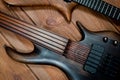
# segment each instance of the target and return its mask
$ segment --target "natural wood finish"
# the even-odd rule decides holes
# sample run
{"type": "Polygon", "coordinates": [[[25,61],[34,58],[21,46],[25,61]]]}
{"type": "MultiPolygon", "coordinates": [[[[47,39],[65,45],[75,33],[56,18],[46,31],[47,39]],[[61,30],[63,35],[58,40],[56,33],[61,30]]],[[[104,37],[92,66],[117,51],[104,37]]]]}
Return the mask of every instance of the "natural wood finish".
{"type": "Polygon", "coordinates": [[[4,37],[0,32],[0,54],[1,52],[0,57],[0,80],[15,80],[19,79],[24,80],[22,79],[31,80],[37,80],[35,76],[33,74],[29,69],[30,68],[27,68],[25,64],[19,63],[13,60],[7,55],[5,50],[3,46],[6,44],[6,39],[4,39],[4,37]]]}
{"type": "Polygon", "coordinates": [[[25,0],[4,0],[6,3],[14,6],[38,6],[47,7],[48,6],[54,8],[63,14],[66,19],[69,20],[70,20],[71,13],[74,6],[75,8],[76,4],[72,3],[73,4],[68,4],[65,2],[62,1],[64,0],[36,0],[38,1],[30,0],[31,1],[25,0]]]}
{"type": "MultiPolygon", "coordinates": [[[[24,70],[25,70],[29,69],[27,70],[32,73],[33,73],[33,77],[32,79],[32,77],[30,77],[29,78],[30,74],[29,72],[29,76],[26,75],[28,74],[26,72],[25,75],[23,70],[19,71],[22,68],[18,67],[20,63],[16,62],[15,60],[14,63],[15,61],[14,65],[10,64],[9,63],[8,65],[9,61],[12,59],[8,57],[3,58],[8,61],[6,61],[7,66],[9,65],[13,67],[9,68],[5,66],[1,64],[0,69],[3,69],[3,71],[1,71],[0,78],[2,80],[14,80],[13,78],[9,78],[15,75],[11,75],[13,74],[11,73],[6,74],[8,75],[3,74],[5,73],[4,70],[7,69],[10,71],[10,70],[11,68],[17,71],[14,71],[14,74],[20,73],[21,71],[21,74],[16,75],[19,76],[20,76],[20,77],[17,77],[15,76],[15,79],[20,79],[22,78],[19,78],[22,77],[23,80],[25,79],[26,80],[36,80],[36,79],[38,80],[38,79],[42,80],[46,79],[53,80],[59,80],[57,79],[63,80],[67,80],[67,78],[65,74],[60,70],[57,68],[51,66],[51,67],[46,65],[46,67],[40,67],[41,65],[40,66],[38,65],[39,66],[34,65],[30,66],[32,65],[28,66],[30,65],[26,66],[27,65],[23,66],[24,70]],[[11,59],[9,60],[7,60],[7,58],[11,59]],[[52,71],[49,71],[50,69],[52,71]],[[43,72],[44,74],[44,75],[42,74],[43,72]],[[49,78],[46,77],[49,76],[49,78]],[[35,67],[32,66],[37,66],[35,67]],[[15,63],[19,63],[17,64],[15,63]],[[47,71],[46,69],[47,67],[47,71]],[[57,74],[57,78],[56,76],[57,74]],[[25,77],[27,76],[27,78],[25,77]],[[35,77],[35,79],[33,79],[34,78],[35,77]],[[34,71],[31,71],[32,70],[34,71]],[[49,75],[48,73],[49,72],[49,75]]],[[[22,51],[25,52],[27,51],[28,52],[33,50],[33,45],[31,45],[31,43],[27,40],[24,39],[24,38],[13,33],[8,31],[1,28],[0,27],[0,31],[1,31],[4,38],[7,39],[6,42],[7,45],[15,48],[17,51],[22,52],[22,51]],[[22,46],[17,46],[20,44],[25,44],[22,46]],[[11,44],[8,44],[9,43],[11,44]],[[17,45],[14,45],[15,44],[17,45]],[[29,48],[30,47],[32,48],[29,48]]],[[[20,11],[22,9],[17,8],[16,10],[18,11],[14,12],[13,12],[11,7],[7,6],[6,8],[5,4],[2,3],[2,1],[0,1],[1,3],[1,7],[0,5],[1,11],[5,12],[10,15],[12,15],[21,19],[25,20],[30,23],[30,21],[32,25],[32,22],[30,18],[29,20],[29,18],[24,12],[20,11]],[[19,13],[19,15],[16,14],[19,13]]],[[[1,48],[0,49],[2,49],[2,51],[0,50],[1,54],[6,54],[6,53],[3,46],[0,43],[1,46],[1,48]]],[[[5,40],[1,40],[0,42],[1,43],[2,41],[6,41],[5,40]]],[[[21,64],[21,67],[23,65],[25,64],[21,64]]],[[[11,71],[12,72],[14,70],[11,71]]]]}
{"type": "MultiPolygon", "coordinates": [[[[73,4],[75,5],[72,4],[70,4],[66,6],[66,4],[63,6],[60,5],[64,3],[60,3],[64,0],[58,1],[54,0],[50,1],[52,0],[48,1],[50,0],[37,0],[35,3],[34,0],[28,0],[30,1],[24,0],[4,0],[6,3],[11,5],[18,6],[43,6],[44,5],[51,6],[51,5],[56,7],[57,8],[62,12],[63,12],[65,18],[66,17],[69,21],[70,19],[71,14],[70,14],[72,10],[73,9],[75,9],[72,7],[74,7],[78,4],[73,4]],[[72,5],[74,6],[70,6],[72,5]],[[68,8],[65,8],[66,7],[68,8]]],[[[120,8],[119,2],[120,4],[119,0],[102,0],[104,1],[115,6],[120,8]]]]}
{"type": "Polygon", "coordinates": [[[119,0],[105,0],[103,1],[107,2],[112,5],[116,6],[120,8],[120,4],[119,6],[120,2],[119,0]]]}
{"type": "MultiPolygon", "coordinates": [[[[76,7],[71,13],[71,11],[75,5],[76,4],[69,4],[69,5],[63,2],[63,0],[49,0],[51,1],[50,6],[46,6],[41,4],[42,6],[33,7],[34,6],[30,7],[17,7],[4,4],[1,0],[0,1],[0,10],[7,13],[8,14],[16,17],[26,21],[32,24],[38,26],[36,27],[41,27],[41,24],[45,26],[42,28],[45,28],[51,31],[61,35],[74,41],[77,41],[81,39],[81,36],[76,28],[77,28],[76,23],[75,25],[76,20],[79,20],[84,26],[90,30],[95,31],[106,30],[110,30],[115,31],[119,33],[120,29],[120,24],[117,23],[104,16],[89,9],[82,6],[76,7]],[[58,5],[53,5],[56,3],[52,3],[55,1],[57,4],[58,5]],[[68,23],[68,19],[70,21],[71,18],[71,22],[68,23]],[[52,5],[55,7],[50,7],[52,5]],[[72,16],[69,15],[73,14],[72,15],[72,16]],[[66,20],[67,17],[67,22],[66,20]],[[64,13],[62,13],[63,11],[64,13]],[[64,16],[62,15],[64,14],[64,16]],[[59,4],[60,3],[62,4],[59,4]]],[[[9,64],[12,58],[6,57],[2,60],[0,60],[0,63],[2,63],[4,61],[8,64],[7,66],[0,64],[0,68],[1,69],[3,70],[0,75],[1,80],[13,80],[12,78],[8,79],[7,77],[10,76],[8,77],[14,76],[9,73],[7,74],[9,75],[4,75],[6,73],[3,71],[7,69],[9,72],[11,69],[17,70],[13,73],[17,73],[21,72],[22,73],[17,75],[21,75],[22,79],[25,80],[23,79],[27,80],[24,76],[28,76],[28,73],[24,74],[24,72],[23,74],[24,70],[19,70],[22,68],[18,67],[24,65],[23,67],[25,70],[25,71],[28,70],[32,75],[32,73],[34,74],[32,78],[30,77],[28,80],[36,80],[37,77],[37,80],[46,80],[44,79],[53,80],[68,80],[66,76],[62,71],[57,68],[51,66],[43,65],[26,65],[16,62],[12,60],[14,62],[11,64],[15,64],[15,66],[9,64]],[[11,68],[7,67],[9,65],[11,68]],[[42,76],[44,75],[45,77],[42,76]],[[36,77],[35,79],[33,78],[36,77]],[[9,60],[7,59],[9,58],[9,60]],[[4,76],[3,78],[3,74],[4,76]]],[[[0,32],[2,32],[2,33],[7,40],[6,44],[10,43],[16,50],[21,51],[31,51],[33,48],[33,46],[28,40],[24,41],[23,37],[21,37],[6,30],[6,31],[1,28],[0,27],[0,32]],[[21,47],[17,46],[20,44],[25,44],[21,47]],[[29,45],[28,49],[27,46],[27,45],[29,45]],[[14,42],[15,40],[15,44],[14,42]]],[[[8,4],[16,5],[12,3],[19,3],[22,5],[24,5],[29,2],[31,4],[30,2],[32,1],[32,4],[36,3],[39,4],[40,1],[46,2],[45,3],[46,5],[48,4],[47,0],[25,0],[5,0],[9,3],[8,4]],[[9,1],[12,1],[10,4],[9,1]],[[21,1],[22,3],[19,2],[21,1]]],[[[6,53],[2,44],[6,41],[0,39],[0,49],[1,55],[5,55],[6,53]]],[[[105,0],[108,1],[113,1],[115,5],[117,4],[120,4],[119,0],[114,0],[116,1],[110,0],[105,0]]],[[[0,57],[0,59],[2,59],[4,58],[0,57]]],[[[9,44],[8,46],[10,46],[9,44]]]]}
{"type": "Polygon", "coordinates": [[[53,32],[48,32],[47,30],[41,29],[35,27],[30,24],[28,24],[23,21],[21,21],[13,17],[9,16],[4,13],[0,12],[0,24],[1,22],[0,26],[10,30],[27,38],[34,42],[35,42],[39,43],[42,47],[43,46],[49,47],[48,48],[53,50],[57,52],[63,53],[66,46],[68,42],[68,39],[62,37],[52,33],[53,32]]]}
{"type": "MultiPolygon", "coordinates": [[[[44,1],[46,1],[45,4],[48,2],[45,0],[43,1],[44,0],[39,0],[36,2],[33,1],[35,0],[29,0],[29,2],[26,0],[4,0],[7,4],[19,6],[29,6],[40,5],[44,5],[40,3],[43,2],[44,4],[44,1]]],[[[104,0],[102,1],[108,2],[108,3],[118,7],[120,7],[119,2],[120,4],[119,0],[113,0],[115,1],[111,0],[104,0]]],[[[48,3],[48,4],[49,4],[50,3],[48,3]]]]}

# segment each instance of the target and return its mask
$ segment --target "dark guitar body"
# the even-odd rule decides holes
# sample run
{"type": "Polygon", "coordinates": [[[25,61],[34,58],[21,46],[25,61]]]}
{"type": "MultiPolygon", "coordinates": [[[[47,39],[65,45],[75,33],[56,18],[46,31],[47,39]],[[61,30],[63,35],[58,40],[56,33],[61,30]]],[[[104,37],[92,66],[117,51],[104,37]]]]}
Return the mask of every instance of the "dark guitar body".
{"type": "Polygon", "coordinates": [[[11,49],[7,48],[6,49],[7,52],[9,52],[8,55],[12,57],[14,59],[21,62],[36,64],[46,64],[55,66],[59,68],[65,72],[69,78],[71,80],[90,80],[90,78],[86,77],[83,75],[82,74],[82,69],[81,65],[80,65],[77,63],[64,57],[64,56],[57,54],[47,49],[40,46],[37,46],[36,44],[35,52],[34,50],[35,55],[32,55],[33,53],[30,55],[23,55],[19,54],[19,55],[14,52],[11,51],[11,49]]]}
{"type": "Polygon", "coordinates": [[[7,47],[6,46],[6,50],[9,56],[17,61],[28,63],[41,64],[47,64],[51,65],[56,66],[62,70],[66,73],[70,80],[108,80],[119,80],[120,72],[120,68],[119,70],[120,64],[120,37],[118,34],[111,32],[110,31],[93,33],[84,28],[78,21],[77,24],[83,36],[82,40],[79,43],[80,45],[83,44],[90,48],[90,51],[85,63],[84,64],[84,65],[78,63],[69,59],[68,59],[62,55],[56,54],[56,53],[45,48],[40,46],[41,45],[35,44],[35,49],[32,54],[27,54],[27,55],[19,53],[7,47]],[[113,34],[108,34],[111,33],[113,34]]]}

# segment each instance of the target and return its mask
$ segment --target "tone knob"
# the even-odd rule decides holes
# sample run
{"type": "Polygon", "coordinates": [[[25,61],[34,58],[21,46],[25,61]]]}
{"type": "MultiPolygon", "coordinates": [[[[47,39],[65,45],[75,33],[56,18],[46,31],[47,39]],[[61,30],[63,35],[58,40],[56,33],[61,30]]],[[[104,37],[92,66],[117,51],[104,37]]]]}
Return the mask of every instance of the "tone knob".
{"type": "Polygon", "coordinates": [[[108,42],[108,37],[104,37],[103,40],[105,43],[108,42]]]}
{"type": "Polygon", "coordinates": [[[117,46],[118,45],[118,41],[116,39],[113,43],[113,45],[117,46]]]}

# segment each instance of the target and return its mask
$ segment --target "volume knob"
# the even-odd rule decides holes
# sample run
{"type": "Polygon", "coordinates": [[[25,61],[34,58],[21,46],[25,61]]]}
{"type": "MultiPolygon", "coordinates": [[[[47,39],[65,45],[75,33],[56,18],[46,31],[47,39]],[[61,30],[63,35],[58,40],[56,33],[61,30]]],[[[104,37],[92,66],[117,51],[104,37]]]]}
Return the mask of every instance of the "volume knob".
{"type": "Polygon", "coordinates": [[[118,45],[118,41],[116,39],[113,43],[113,45],[117,46],[118,45]]]}
{"type": "Polygon", "coordinates": [[[103,40],[105,43],[108,42],[108,37],[104,37],[103,40]]]}

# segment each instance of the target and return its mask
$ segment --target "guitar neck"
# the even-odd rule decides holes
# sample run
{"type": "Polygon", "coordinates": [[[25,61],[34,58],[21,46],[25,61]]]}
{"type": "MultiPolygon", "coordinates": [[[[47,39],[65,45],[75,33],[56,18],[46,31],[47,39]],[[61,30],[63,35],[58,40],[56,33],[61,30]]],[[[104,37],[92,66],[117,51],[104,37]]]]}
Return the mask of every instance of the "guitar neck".
{"type": "Polygon", "coordinates": [[[82,44],[80,44],[76,42],[72,42],[65,38],[58,35],[54,34],[53,33],[43,29],[35,27],[35,26],[25,22],[21,20],[15,18],[4,13],[0,12],[0,27],[7,29],[11,31],[27,38],[33,42],[35,44],[37,44],[46,48],[53,51],[59,53],[57,54],[63,55],[68,58],[77,62],[81,64],[85,64],[84,63],[88,55],[89,51],[89,47],[85,46],[82,44]],[[76,54],[78,53],[75,51],[77,51],[81,54],[76,54]],[[83,51],[84,50],[86,51],[83,51]]]}
{"type": "Polygon", "coordinates": [[[70,0],[73,1],[82,5],[90,8],[105,15],[111,18],[118,20],[120,20],[120,9],[110,4],[108,4],[108,3],[101,0],[70,0]]]}
{"type": "Polygon", "coordinates": [[[16,33],[21,35],[22,36],[23,36],[31,40],[32,42],[41,46],[47,47],[49,49],[55,51],[59,53],[63,53],[68,42],[68,39],[62,37],[52,33],[43,29],[39,28],[36,27],[23,21],[19,20],[8,15],[4,13],[0,12],[0,27],[2,27],[16,33]]]}

